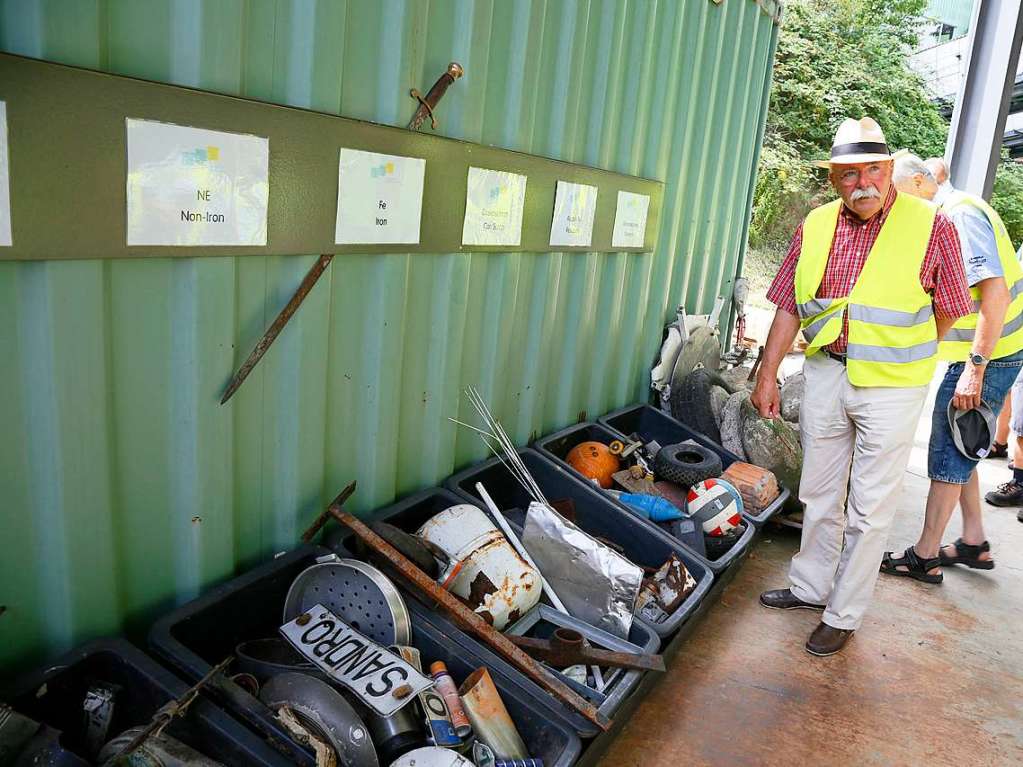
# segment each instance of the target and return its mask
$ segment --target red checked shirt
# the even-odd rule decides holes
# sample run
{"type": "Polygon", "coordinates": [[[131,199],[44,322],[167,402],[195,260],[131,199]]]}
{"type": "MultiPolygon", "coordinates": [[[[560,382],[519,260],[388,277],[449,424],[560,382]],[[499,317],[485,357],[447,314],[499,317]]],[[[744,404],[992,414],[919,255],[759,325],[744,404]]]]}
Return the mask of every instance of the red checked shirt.
{"type": "MultiPolygon", "coordinates": [[[[955,319],[972,313],[972,299],[969,293],[958,236],[954,225],[943,213],[937,213],[920,273],[921,287],[932,296],[936,317],[955,319]]],[[[816,294],[816,298],[841,298],[849,295],[866,262],[869,253],[895,201],[897,193],[892,185],[880,213],[864,222],[843,205],[823,278],[816,294]]],[[[799,225],[793,237],[788,253],[767,294],[767,298],[779,308],[794,315],[798,315],[795,297],[795,271],[801,248],[803,224],[799,225]]],[[[825,349],[844,355],[848,340],[848,320],[846,316],[840,336],[825,349]]]]}

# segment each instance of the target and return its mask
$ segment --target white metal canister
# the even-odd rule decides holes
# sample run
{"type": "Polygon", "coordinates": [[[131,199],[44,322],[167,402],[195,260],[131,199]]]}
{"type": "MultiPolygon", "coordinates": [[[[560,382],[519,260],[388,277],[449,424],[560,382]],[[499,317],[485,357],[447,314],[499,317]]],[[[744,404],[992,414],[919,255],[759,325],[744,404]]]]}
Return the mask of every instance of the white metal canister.
{"type": "Polygon", "coordinates": [[[522,558],[488,516],[481,509],[469,504],[460,504],[448,508],[433,517],[419,529],[418,535],[442,549],[458,569],[447,588],[465,601],[499,631],[520,618],[540,600],[541,584],[538,572],[522,558]]]}

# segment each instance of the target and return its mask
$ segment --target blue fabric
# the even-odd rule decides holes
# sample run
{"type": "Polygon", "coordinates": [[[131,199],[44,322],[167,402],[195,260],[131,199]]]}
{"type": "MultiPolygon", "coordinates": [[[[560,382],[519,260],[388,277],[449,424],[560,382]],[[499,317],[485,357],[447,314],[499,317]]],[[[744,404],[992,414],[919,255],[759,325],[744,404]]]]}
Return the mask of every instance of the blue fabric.
{"type": "MultiPolygon", "coordinates": [[[[966,363],[952,363],[949,367],[938,389],[932,414],[932,425],[929,445],[928,472],[930,479],[953,484],[965,484],[979,461],[966,457],[956,448],[948,421],[948,404],[954,395],[957,383],[966,363]]],[[[982,398],[997,416],[1003,405],[1006,396],[1023,367],[1023,351],[988,362],[982,388],[982,398]]]]}
{"type": "Polygon", "coordinates": [[[960,205],[951,212],[950,217],[956,227],[959,237],[968,285],[973,286],[985,279],[1003,276],[1004,272],[998,252],[994,231],[991,224],[983,212],[970,205],[960,205]]]}

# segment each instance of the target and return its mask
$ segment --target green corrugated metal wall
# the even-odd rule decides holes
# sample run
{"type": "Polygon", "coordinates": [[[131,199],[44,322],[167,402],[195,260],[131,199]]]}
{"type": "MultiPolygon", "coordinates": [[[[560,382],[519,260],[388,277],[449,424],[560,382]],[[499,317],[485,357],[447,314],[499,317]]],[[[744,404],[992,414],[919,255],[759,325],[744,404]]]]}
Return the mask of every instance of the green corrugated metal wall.
{"type": "Polygon", "coordinates": [[[322,0],[10,0],[0,3],[0,48],[8,52],[403,126],[412,110],[408,87],[426,88],[452,59],[468,71],[441,104],[443,134],[666,181],[665,206],[654,254],[396,254],[340,257],[230,405],[217,405],[222,386],[311,265],[314,256],[0,263],[0,512],[3,525],[0,584],[0,669],[58,652],[94,634],[141,628],[152,615],[268,553],[292,546],[303,527],[346,481],[358,478],[355,508],[365,512],[483,456],[477,440],[445,419],[467,411],[459,395],[464,384],[477,384],[517,441],[646,397],[647,371],[664,320],[681,301],[692,311],[709,311],[718,292],[727,292],[740,260],[777,28],[757,3],[745,0],[322,0]]]}

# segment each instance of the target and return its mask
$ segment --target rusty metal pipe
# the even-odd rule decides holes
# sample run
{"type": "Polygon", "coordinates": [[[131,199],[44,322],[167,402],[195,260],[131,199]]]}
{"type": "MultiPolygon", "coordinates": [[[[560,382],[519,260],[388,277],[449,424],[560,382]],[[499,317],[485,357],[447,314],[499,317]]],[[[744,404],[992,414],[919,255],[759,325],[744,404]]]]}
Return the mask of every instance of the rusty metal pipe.
{"type": "Polygon", "coordinates": [[[611,720],[592,704],[574,691],[514,644],[509,638],[497,631],[481,617],[444,589],[363,523],[353,516],[332,505],[328,511],[337,521],[347,526],[372,549],[388,560],[395,570],[411,585],[453,617],[461,625],[561,702],[572,709],[604,731],[610,728],[611,720]]]}

